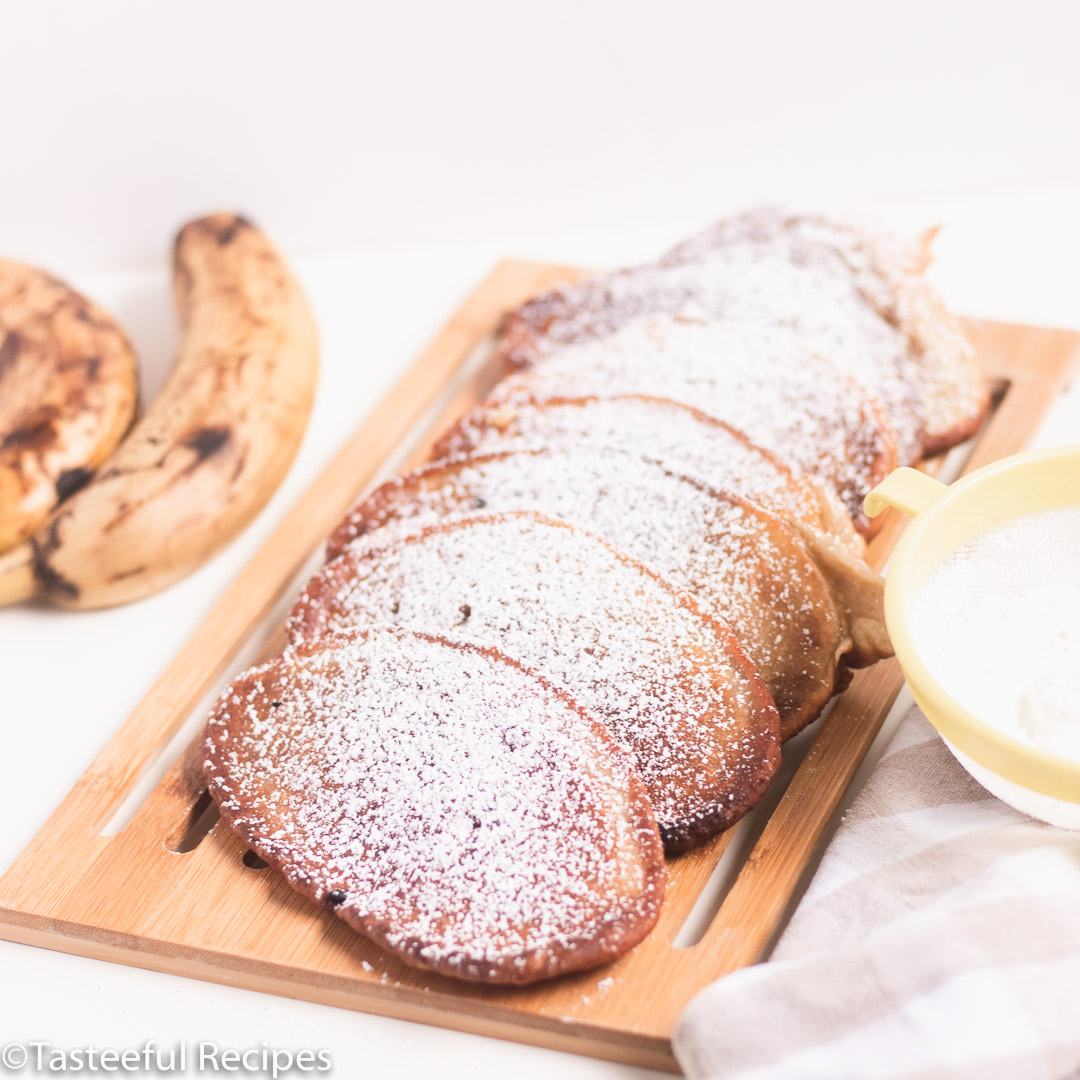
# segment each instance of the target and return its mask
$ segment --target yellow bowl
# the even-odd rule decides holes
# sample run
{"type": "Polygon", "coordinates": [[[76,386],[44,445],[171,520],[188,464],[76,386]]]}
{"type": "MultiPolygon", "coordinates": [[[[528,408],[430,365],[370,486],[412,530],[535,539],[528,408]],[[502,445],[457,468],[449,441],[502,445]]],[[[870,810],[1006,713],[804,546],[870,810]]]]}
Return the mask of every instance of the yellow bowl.
{"type": "Polygon", "coordinates": [[[1080,506],[1080,445],[1023,453],[986,466],[947,486],[911,468],[898,468],[865,498],[866,513],[874,517],[890,505],[913,517],[892,555],[885,581],[885,616],[895,652],[917,703],[960,760],[985,787],[1029,814],[1080,829],[1080,763],[1020,742],[982,721],[949,695],[927,669],[909,632],[909,617],[915,597],[942,560],[989,529],[1025,516],[1068,506],[1080,506]]]}

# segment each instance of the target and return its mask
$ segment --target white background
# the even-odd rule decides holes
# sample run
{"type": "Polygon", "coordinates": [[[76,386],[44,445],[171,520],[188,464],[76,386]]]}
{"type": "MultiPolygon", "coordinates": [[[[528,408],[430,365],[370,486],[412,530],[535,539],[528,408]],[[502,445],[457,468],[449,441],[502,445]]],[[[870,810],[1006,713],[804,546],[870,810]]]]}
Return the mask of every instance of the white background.
{"type": "MultiPolygon", "coordinates": [[[[903,224],[946,223],[933,275],[952,307],[967,313],[1080,327],[1079,7],[1072,3],[658,3],[552,0],[546,3],[264,3],[40,3],[3,6],[4,61],[0,66],[0,254],[32,260],[76,282],[124,319],[142,356],[146,396],[156,391],[176,343],[164,261],[175,226],[206,209],[235,206],[260,221],[295,262],[321,320],[324,366],[315,413],[297,463],[273,502],[237,542],[187,581],[159,596],[119,611],[74,615],[27,607],[0,613],[0,867],[16,855],[268,532],[419,348],[501,254],[600,264],[649,257],[712,216],[765,197],[864,204],[903,224]]],[[[630,1076],[633,1070],[0,943],[0,1041],[45,1037],[63,1045],[135,1045],[147,1038],[216,1039],[226,1044],[328,1047],[342,1076],[630,1076]]],[[[1056,412],[1042,441],[1080,441],[1080,407],[1069,402],[1056,412]]]]}
{"type": "Polygon", "coordinates": [[[1074,183],[1080,178],[1078,8],[1068,0],[907,0],[902,5],[850,0],[725,2],[602,0],[305,3],[193,0],[180,4],[40,1],[4,6],[0,109],[4,146],[0,232],[5,250],[68,268],[158,260],[172,225],[203,209],[235,203],[267,223],[291,250],[335,250],[360,244],[500,237],[508,229],[614,226],[678,214],[705,219],[727,206],[777,194],[854,200],[1074,183]]]}

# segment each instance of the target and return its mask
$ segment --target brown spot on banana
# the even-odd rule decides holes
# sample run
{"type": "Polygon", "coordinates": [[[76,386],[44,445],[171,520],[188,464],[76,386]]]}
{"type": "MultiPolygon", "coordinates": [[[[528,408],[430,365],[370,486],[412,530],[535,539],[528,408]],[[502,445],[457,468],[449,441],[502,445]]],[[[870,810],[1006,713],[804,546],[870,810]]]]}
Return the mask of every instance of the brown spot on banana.
{"type": "MultiPolygon", "coordinates": [[[[216,238],[218,243],[223,246],[233,241],[239,230],[255,228],[251,222],[240,215],[221,215],[221,217],[231,217],[231,221],[226,221],[217,234],[216,238]]],[[[215,221],[215,218],[207,218],[202,221],[209,222],[215,221]]]]}
{"type": "Polygon", "coordinates": [[[88,357],[74,357],[58,365],[58,370],[66,372],[76,368],[80,368],[87,383],[92,382],[99,378],[102,364],[101,358],[96,356],[88,357]]]}
{"type": "Polygon", "coordinates": [[[228,427],[219,426],[200,428],[185,438],[181,444],[195,451],[196,459],[189,468],[195,467],[203,461],[222,450],[229,441],[231,435],[228,427]]]}
{"type": "Polygon", "coordinates": [[[234,485],[239,479],[247,465],[247,458],[246,449],[242,449],[238,455],[231,479],[234,485]]]}
{"type": "Polygon", "coordinates": [[[61,604],[78,604],[80,593],[78,585],[66,579],[45,561],[36,556],[34,563],[34,573],[37,583],[38,589],[42,595],[61,604]]]}
{"type": "Polygon", "coordinates": [[[133,567],[123,571],[118,572],[112,576],[111,580],[116,581],[121,581],[126,578],[140,575],[146,572],[150,569],[147,565],[133,567]]]}
{"type": "Polygon", "coordinates": [[[48,563],[49,553],[59,547],[62,517],[54,516],[46,527],[34,537],[0,558],[0,603],[13,603],[37,594],[60,603],[70,604],[78,601],[79,591],[77,584],[66,579],[48,563]]]}
{"type": "Polygon", "coordinates": [[[79,467],[66,470],[56,479],[56,489],[58,501],[64,501],[87,483],[92,475],[92,471],[84,467],[79,467]]]}
{"type": "Polygon", "coordinates": [[[55,441],[55,435],[52,418],[32,418],[23,426],[7,433],[0,441],[0,451],[30,451],[40,454],[55,441]]]}
{"type": "MultiPolygon", "coordinates": [[[[272,496],[296,453],[310,413],[317,375],[317,342],[313,318],[297,282],[262,232],[236,216],[222,213],[189,224],[180,231],[174,250],[174,287],[182,324],[181,349],[165,386],[102,471],[60,507],[48,528],[38,535],[33,570],[37,590],[54,602],[70,607],[91,608],[127,602],[160,590],[189,573],[234,537],[272,496]]],[[[10,593],[0,564],[0,602],[10,593]]]]}
{"type": "Polygon", "coordinates": [[[5,372],[11,368],[20,350],[20,337],[16,331],[8,331],[0,344],[0,379],[4,376],[5,372]]]}

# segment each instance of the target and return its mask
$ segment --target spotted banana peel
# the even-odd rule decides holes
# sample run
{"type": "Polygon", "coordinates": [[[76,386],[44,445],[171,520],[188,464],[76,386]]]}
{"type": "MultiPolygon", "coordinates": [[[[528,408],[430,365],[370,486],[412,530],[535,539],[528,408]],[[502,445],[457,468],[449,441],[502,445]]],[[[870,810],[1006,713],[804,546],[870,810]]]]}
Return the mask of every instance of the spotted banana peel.
{"type": "Polygon", "coordinates": [[[87,485],[61,504],[31,539],[0,558],[0,605],[36,595],[68,608],[99,608],[137,600],[169,586],[198,567],[242,530],[274,493],[297,452],[312,406],[318,370],[317,335],[311,311],[294,276],[264,235],[243,217],[219,212],[193,221],[180,230],[174,247],[174,290],[183,332],[178,357],[162,390],[122,443],[87,485]]]}
{"type": "Polygon", "coordinates": [[[64,283],[35,267],[0,259],[0,552],[6,552],[31,536],[49,516],[55,506],[83,485],[119,444],[134,419],[138,393],[136,357],[123,331],[110,315],[64,283]]]}

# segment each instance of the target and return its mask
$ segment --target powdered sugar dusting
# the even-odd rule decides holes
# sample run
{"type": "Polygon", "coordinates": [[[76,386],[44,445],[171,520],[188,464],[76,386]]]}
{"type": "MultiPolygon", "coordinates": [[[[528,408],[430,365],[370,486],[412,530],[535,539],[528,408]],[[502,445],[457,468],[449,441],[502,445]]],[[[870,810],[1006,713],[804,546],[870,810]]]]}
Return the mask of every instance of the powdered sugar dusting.
{"type": "Polygon", "coordinates": [[[656,919],[664,877],[658,839],[632,767],[606,735],[572,704],[521,668],[499,657],[406,633],[381,631],[309,646],[241,677],[218,703],[203,739],[211,790],[233,826],[305,891],[409,961],[460,976],[522,981],[601,961],[639,940],[656,919]]]}
{"type": "Polygon", "coordinates": [[[672,316],[661,316],[634,320],[602,340],[589,340],[564,347],[533,368],[501,381],[490,398],[496,404],[512,404],[542,397],[635,394],[666,397],[692,405],[746,433],[750,439],[795,468],[818,476],[832,485],[855,521],[863,522],[862,499],[896,464],[896,445],[884,413],[865,388],[807,349],[794,332],[672,316]]]}
{"type": "Polygon", "coordinates": [[[351,549],[317,574],[290,614],[289,629],[293,641],[352,627],[390,621],[472,642],[494,645],[564,687],[632,752],[668,843],[679,845],[721,831],[752,804],[778,765],[776,711],[763,684],[733,638],[655,576],[592,535],[537,514],[511,513],[458,520],[364,552],[351,549]]]}
{"type": "Polygon", "coordinates": [[[989,389],[974,349],[958,320],[946,310],[942,301],[921,275],[898,275],[895,281],[896,318],[908,329],[911,346],[916,356],[921,411],[926,433],[926,452],[931,453],[947,449],[973,434],[985,415],[989,402],[989,389]]]}
{"type": "MultiPolygon", "coordinates": [[[[985,411],[988,398],[987,386],[973,349],[958,320],[949,314],[923,274],[930,261],[929,241],[933,233],[912,239],[891,234],[877,224],[848,217],[764,207],[741,214],[678,246],[668,259],[711,258],[716,248],[752,242],[787,253],[792,262],[814,267],[827,260],[840,260],[850,273],[852,295],[864,301],[879,319],[866,341],[867,361],[877,366],[889,363],[889,354],[902,347],[908,359],[908,380],[913,379],[917,393],[916,402],[928,453],[949,447],[972,432],[985,411]]],[[[903,421],[893,416],[894,426],[902,443],[903,421]]],[[[893,397],[887,387],[878,393],[892,406],[893,397]]]]}
{"type": "Polygon", "coordinates": [[[368,499],[339,531],[333,550],[341,550],[346,537],[365,533],[364,544],[383,547],[390,536],[481,507],[491,512],[533,509],[587,529],[636,558],[691,595],[732,630],[764,678],[786,727],[799,728],[815,717],[829,700],[836,681],[841,632],[827,584],[796,534],[766,512],[725,493],[714,492],[635,455],[612,450],[568,449],[558,453],[543,451],[510,452],[432,466],[386,484],[368,499]]]}
{"type": "Polygon", "coordinates": [[[661,262],[602,275],[541,296],[522,306],[511,321],[502,348],[513,365],[529,365],[571,343],[607,336],[630,321],[650,314],[663,313],[791,328],[812,349],[857,378],[885,403],[897,439],[900,462],[915,463],[926,440],[937,450],[968,435],[985,408],[987,390],[970,346],[955,319],[950,317],[922,274],[928,258],[925,252],[877,229],[836,218],[763,207],[730,218],[681,244],[661,262]]]}
{"type": "Polygon", "coordinates": [[[766,209],[733,218],[678,246],[665,262],[672,272],[684,272],[700,283],[699,305],[715,318],[786,327],[799,333],[807,345],[855,377],[885,403],[897,440],[900,463],[913,464],[921,457],[924,434],[919,385],[907,334],[885,316],[880,278],[874,274],[861,238],[868,235],[819,218],[766,209]]]}
{"type": "MultiPolygon", "coordinates": [[[[536,448],[568,449],[581,446],[633,452],[658,462],[670,471],[688,477],[714,489],[729,492],[812,525],[822,525],[824,490],[820,492],[771,454],[750,442],[742,433],[686,405],[660,398],[629,395],[549,400],[505,406],[480,405],[466,414],[436,445],[433,458],[536,448]]],[[[840,539],[852,547],[854,538],[849,526],[840,539]]],[[[839,514],[829,513],[827,526],[835,528],[839,514]]]]}

